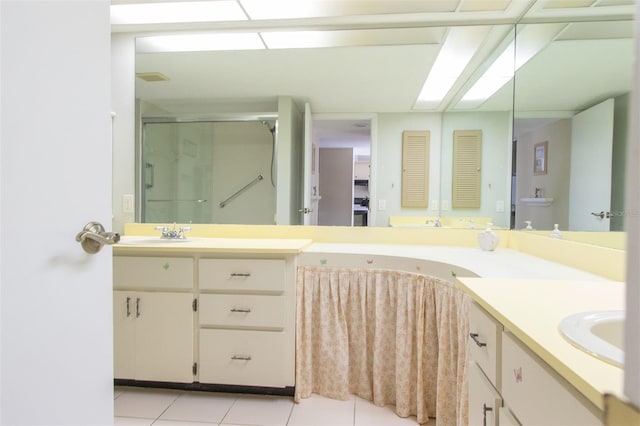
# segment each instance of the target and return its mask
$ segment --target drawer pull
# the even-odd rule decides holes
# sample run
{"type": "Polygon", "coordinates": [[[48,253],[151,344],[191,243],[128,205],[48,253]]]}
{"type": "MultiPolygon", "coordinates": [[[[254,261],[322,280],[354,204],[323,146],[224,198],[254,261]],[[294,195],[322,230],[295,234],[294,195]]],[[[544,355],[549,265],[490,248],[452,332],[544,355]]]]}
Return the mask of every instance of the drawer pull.
{"type": "Polygon", "coordinates": [[[487,426],[487,420],[486,415],[487,417],[487,412],[489,412],[493,411],[493,407],[489,407],[485,404],[483,404],[483,426],[487,426]]]}
{"type": "Polygon", "coordinates": [[[233,308],[229,311],[236,313],[250,313],[251,311],[251,309],[247,308],[233,308]]]}
{"type": "Polygon", "coordinates": [[[231,273],[230,276],[233,277],[249,277],[252,275],[249,273],[231,273]]]}
{"type": "Polygon", "coordinates": [[[478,333],[470,333],[470,337],[471,337],[478,347],[482,347],[486,346],[486,343],[480,342],[479,338],[477,337],[479,336],[478,333]]]}
{"type": "Polygon", "coordinates": [[[126,316],[129,317],[131,316],[130,305],[131,297],[127,297],[126,300],[126,316]]]}
{"type": "Polygon", "coordinates": [[[251,356],[241,356],[235,355],[231,357],[231,360],[238,360],[245,361],[249,361],[252,359],[251,356]]]}

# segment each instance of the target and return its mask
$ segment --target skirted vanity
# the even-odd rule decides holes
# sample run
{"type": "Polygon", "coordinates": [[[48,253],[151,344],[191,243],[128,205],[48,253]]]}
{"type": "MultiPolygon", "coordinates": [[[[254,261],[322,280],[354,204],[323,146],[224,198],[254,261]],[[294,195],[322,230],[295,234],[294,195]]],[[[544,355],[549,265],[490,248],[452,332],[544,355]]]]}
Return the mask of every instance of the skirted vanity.
{"type": "Polygon", "coordinates": [[[125,236],[114,248],[114,302],[115,376],[117,384],[291,395],[298,403],[313,393],[341,400],[354,393],[379,405],[393,404],[399,417],[415,415],[420,424],[435,416],[437,425],[502,424],[596,424],[602,424],[604,393],[621,393],[622,369],[592,356],[565,340],[558,331],[558,320],[582,310],[622,309],[624,252],[519,232],[499,231],[500,244],[494,252],[477,248],[477,231],[466,230],[208,225],[195,225],[185,240],[161,240],[153,225],[130,224],[125,229],[125,236]],[[562,418],[552,403],[562,405],[562,418]],[[565,256],[569,249],[580,256],[565,256]],[[579,258],[585,266],[573,264],[579,258]]]}

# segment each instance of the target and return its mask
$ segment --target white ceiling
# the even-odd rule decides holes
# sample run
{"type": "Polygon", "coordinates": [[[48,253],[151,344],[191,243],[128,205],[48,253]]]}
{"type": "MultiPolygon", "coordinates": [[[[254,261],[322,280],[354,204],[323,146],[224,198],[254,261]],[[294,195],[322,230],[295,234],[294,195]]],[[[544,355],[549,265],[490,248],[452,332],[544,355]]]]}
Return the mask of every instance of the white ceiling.
{"type": "MultiPolygon", "coordinates": [[[[136,96],[156,106],[158,115],[205,116],[212,113],[254,112],[258,114],[276,110],[278,96],[291,96],[301,103],[309,102],[314,113],[349,113],[426,111],[415,108],[417,96],[451,26],[466,25],[493,25],[482,46],[439,107],[427,111],[455,110],[457,101],[494,56],[496,48],[505,44],[514,23],[574,19],[590,21],[602,16],[612,19],[632,18],[634,0],[393,0],[389,1],[365,0],[298,0],[296,4],[312,4],[312,9],[288,8],[287,15],[275,15],[277,8],[263,8],[264,4],[277,4],[275,0],[235,0],[249,18],[244,21],[154,25],[112,25],[112,32],[132,32],[139,36],[146,35],[200,31],[241,31],[324,30],[333,33],[330,45],[307,49],[273,49],[238,51],[164,53],[136,54],[136,72],[160,72],[170,79],[164,82],[146,82],[136,78],[136,96]]],[[[524,116],[544,115],[541,111],[578,111],[598,99],[630,90],[631,54],[633,27],[630,23],[612,24],[580,23],[567,26],[550,45],[520,69],[516,78],[517,110],[524,116]]],[[[507,85],[478,110],[511,110],[513,100],[511,86],[507,85]]],[[[145,1],[113,0],[113,5],[145,1]]]]}

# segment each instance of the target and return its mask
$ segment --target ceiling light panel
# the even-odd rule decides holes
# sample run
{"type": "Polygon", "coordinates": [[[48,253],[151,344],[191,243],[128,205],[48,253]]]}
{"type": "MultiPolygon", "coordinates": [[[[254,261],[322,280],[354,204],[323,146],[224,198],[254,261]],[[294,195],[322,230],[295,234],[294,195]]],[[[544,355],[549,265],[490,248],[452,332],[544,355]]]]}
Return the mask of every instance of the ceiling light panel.
{"type": "Polygon", "coordinates": [[[203,33],[199,34],[193,34],[158,36],[138,37],[136,40],[136,53],[175,52],[221,51],[230,50],[249,50],[264,49],[264,44],[257,33],[203,33]]]}
{"type": "Polygon", "coordinates": [[[430,71],[418,98],[415,107],[419,109],[424,108],[434,108],[439,106],[471,60],[489,33],[491,26],[478,26],[476,27],[455,27],[451,28],[435,61],[430,71]]]}
{"type": "Polygon", "coordinates": [[[235,0],[217,0],[212,1],[170,2],[152,3],[118,4],[111,6],[111,24],[117,25],[134,24],[183,23],[188,22],[211,22],[247,20],[246,14],[235,0]]]}
{"type": "Polygon", "coordinates": [[[464,96],[458,106],[465,108],[475,108],[483,103],[512,79],[515,72],[546,47],[568,25],[563,23],[555,23],[551,24],[525,25],[516,35],[517,48],[514,53],[514,42],[510,43],[503,52],[464,96]]]}

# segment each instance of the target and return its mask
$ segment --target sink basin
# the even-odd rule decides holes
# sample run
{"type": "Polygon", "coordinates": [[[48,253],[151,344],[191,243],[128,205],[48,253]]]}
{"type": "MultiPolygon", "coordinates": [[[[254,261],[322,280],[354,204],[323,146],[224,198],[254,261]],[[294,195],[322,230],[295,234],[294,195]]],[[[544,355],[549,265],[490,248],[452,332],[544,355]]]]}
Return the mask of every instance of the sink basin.
{"type": "Polygon", "coordinates": [[[521,198],[520,200],[523,204],[531,206],[545,206],[543,207],[550,206],[553,202],[554,198],[521,198]]]}
{"type": "Polygon", "coordinates": [[[568,316],[562,320],[559,327],[562,335],[570,342],[584,351],[600,359],[622,368],[624,359],[623,343],[624,321],[625,318],[624,311],[618,310],[613,311],[592,311],[580,313],[568,316]]]}
{"type": "Polygon", "coordinates": [[[155,244],[162,245],[180,243],[192,242],[195,240],[190,238],[182,239],[163,239],[159,237],[126,237],[121,237],[121,238],[118,244],[125,245],[146,245],[155,244]]]}

